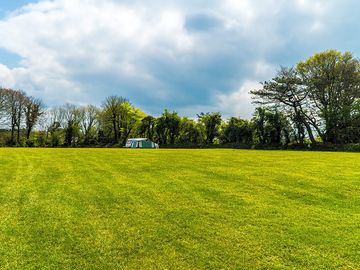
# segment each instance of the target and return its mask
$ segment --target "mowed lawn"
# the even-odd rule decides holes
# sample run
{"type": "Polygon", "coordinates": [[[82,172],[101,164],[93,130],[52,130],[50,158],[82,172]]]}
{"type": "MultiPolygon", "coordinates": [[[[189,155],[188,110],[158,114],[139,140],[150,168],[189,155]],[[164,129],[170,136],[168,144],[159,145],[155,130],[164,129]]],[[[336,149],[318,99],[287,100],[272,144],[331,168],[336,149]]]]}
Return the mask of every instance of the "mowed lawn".
{"type": "Polygon", "coordinates": [[[0,269],[360,269],[360,154],[280,151],[210,150],[47,149],[0,149],[0,269]]]}

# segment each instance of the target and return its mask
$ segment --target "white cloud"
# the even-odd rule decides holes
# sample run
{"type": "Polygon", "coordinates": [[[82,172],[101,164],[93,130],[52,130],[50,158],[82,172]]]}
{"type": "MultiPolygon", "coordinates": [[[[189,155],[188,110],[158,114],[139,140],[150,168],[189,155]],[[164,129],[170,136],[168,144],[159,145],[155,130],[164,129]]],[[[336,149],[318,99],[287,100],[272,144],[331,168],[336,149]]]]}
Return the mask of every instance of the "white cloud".
{"type": "MultiPolygon", "coordinates": [[[[4,65],[0,65],[0,81],[12,87],[21,88],[32,94],[44,98],[49,104],[68,102],[92,102],[109,94],[118,94],[150,101],[152,107],[160,106],[175,109],[187,108],[184,103],[191,103],[193,108],[215,111],[220,110],[227,114],[233,113],[245,117],[249,117],[253,109],[247,91],[260,81],[272,76],[275,69],[274,63],[267,60],[268,55],[286,50],[296,34],[301,33],[305,39],[322,31],[332,6],[323,0],[298,0],[294,1],[276,0],[201,0],[197,1],[161,0],[154,0],[150,2],[143,0],[122,1],[110,0],[54,0],[40,2],[28,5],[16,11],[0,22],[0,47],[20,56],[22,60],[20,67],[10,69],[4,65]],[[215,17],[220,26],[211,28],[208,32],[191,32],[186,27],[186,21],[189,15],[204,14],[215,17]],[[174,92],[181,92],[183,104],[177,104],[179,93],[174,92]],[[240,82],[244,82],[237,91],[231,92],[240,82]],[[207,102],[200,101],[199,95],[206,98],[207,102]],[[220,93],[214,94],[214,89],[219,89],[220,93]],[[213,66],[217,73],[209,69],[213,66]]],[[[147,105],[146,101],[142,101],[143,105],[147,105]]]]}
{"type": "Polygon", "coordinates": [[[228,94],[221,94],[221,93],[217,95],[217,106],[219,111],[223,112],[224,116],[227,117],[231,116],[235,116],[243,118],[251,118],[253,110],[253,107],[251,103],[251,97],[249,93],[252,90],[258,89],[262,85],[255,81],[247,80],[243,82],[243,83],[237,91],[232,92],[228,94]]]}
{"type": "MultiPolygon", "coordinates": [[[[73,100],[77,102],[77,92],[86,91],[74,78],[77,74],[88,74],[107,73],[133,80],[157,80],[151,76],[151,70],[147,70],[142,63],[146,54],[159,54],[163,57],[173,59],[189,50],[193,45],[192,40],[183,27],[184,15],[178,10],[167,8],[156,10],[150,10],[140,6],[123,5],[115,1],[61,0],[54,0],[29,5],[11,15],[7,20],[0,22],[0,47],[1,47],[22,57],[23,71],[22,78],[16,78],[16,85],[24,85],[21,79],[26,78],[33,87],[42,87],[45,93],[50,94],[48,89],[52,88],[51,99],[53,101],[67,92],[74,92],[73,100]]],[[[16,77],[16,73],[11,76],[16,77]]]]}
{"type": "Polygon", "coordinates": [[[277,68],[277,67],[271,64],[266,62],[264,60],[260,60],[254,63],[254,72],[256,77],[261,79],[264,80],[271,78],[274,74],[277,68]]]}
{"type": "Polygon", "coordinates": [[[15,86],[15,80],[10,69],[7,66],[0,64],[0,87],[9,88],[11,88],[15,86]]]}

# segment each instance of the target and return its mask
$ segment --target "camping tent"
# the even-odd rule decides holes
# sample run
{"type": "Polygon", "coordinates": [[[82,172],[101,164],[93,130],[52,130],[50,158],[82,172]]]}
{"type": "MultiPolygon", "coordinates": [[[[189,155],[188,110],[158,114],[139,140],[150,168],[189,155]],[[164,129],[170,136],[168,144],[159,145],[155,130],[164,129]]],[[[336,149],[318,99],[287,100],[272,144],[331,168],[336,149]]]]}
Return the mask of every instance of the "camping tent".
{"type": "Polygon", "coordinates": [[[158,144],[157,144],[146,138],[130,138],[132,139],[128,139],[126,144],[125,147],[128,148],[159,148],[158,144]]]}

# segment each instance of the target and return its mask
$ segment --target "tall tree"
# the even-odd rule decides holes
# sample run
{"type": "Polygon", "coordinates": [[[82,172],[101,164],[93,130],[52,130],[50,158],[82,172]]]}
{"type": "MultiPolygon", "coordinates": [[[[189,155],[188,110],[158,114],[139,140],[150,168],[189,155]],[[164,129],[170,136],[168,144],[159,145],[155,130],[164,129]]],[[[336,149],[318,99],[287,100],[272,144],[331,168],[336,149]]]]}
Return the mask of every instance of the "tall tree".
{"type": "Polygon", "coordinates": [[[41,100],[37,98],[31,97],[29,97],[25,99],[24,110],[25,119],[26,139],[29,140],[30,136],[32,130],[39,120],[40,116],[44,113],[44,106],[41,100]]]}
{"type": "Polygon", "coordinates": [[[257,107],[253,118],[254,128],[254,134],[260,144],[265,145],[269,145],[278,146],[282,145],[287,146],[290,141],[290,135],[292,131],[289,123],[285,115],[279,112],[276,108],[266,107],[257,107]]]}
{"type": "Polygon", "coordinates": [[[154,138],[156,119],[152,116],[148,115],[142,119],[140,124],[139,127],[139,134],[144,137],[149,138],[147,139],[153,140],[154,138]]]}
{"type": "Polygon", "coordinates": [[[4,123],[6,115],[6,89],[2,88],[0,88],[0,126],[4,123]]]}
{"type": "Polygon", "coordinates": [[[2,99],[3,117],[3,121],[9,126],[11,135],[10,144],[14,145],[16,144],[20,145],[20,140],[21,126],[23,122],[23,115],[24,117],[23,109],[27,98],[24,92],[18,90],[8,89],[2,89],[2,99]]]}
{"type": "Polygon", "coordinates": [[[110,96],[106,98],[107,99],[103,102],[101,116],[102,123],[105,129],[109,129],[113,136],[113,143],[118,143],[121,135],[120,133],[121,131],[121,120],[122,106],[120,106],[128,101],[125,98],[117,96],[110,96]]]}
{"type": "Polygon", "coordinates": [[[225,124],[223,129],[222,132],[221,141],[224,143],[233,143],[252,144],[253,136],[253,129],[251,121],[246,120],[234,117],[231,117],[229,121],[225,124]]]}
{"type": "Polygon", "coordinates": [[[128,137],[132,134],[136,134],[142,118],[146,115],[140,110],[136,108],[128,101],[124,98],[116,96],[109,96],[104,102],[102,106],[102,110],[99,114],[99,117],[101,129],[101,133],[107,136],[112,136],[112,139],[110,140],[113,144],[118,143],[125,144],[128,137]]]}
{"type": "Polygon", "coordinates": [[[202,143],[202,135],[201,130],[198,124],[193,120],[185,117],[181,119],[181,120],[178,139],[177,142],[181,144],[198,144],[202,143]]]}
{"type": "Polygon", "coordinates": [[[219,135],[219,129],[222,122],[221,114],[218,112],[214,112],[212,113],[202,113],[198,115],[199,122],[204,126],[206,138],[205,137],[205,142],[208,144],[212,144],[214,143],[214,139],[219,135]]]}
{"type": "Polygon", "coordinates": [[[121,132],[121,141],[122,145],[124,145],[131,134],[136,134],[137,136],[137,131],[142,119],[146,116],[145,115],[141,110],[136,108],[129,103],[131,102],[125,102],[120,105],[121,111],[119,125],[119,129],[121,132]]]}
{"type": "Polygon", "coordinates": [[[76,146],[79,141],[80,135],[80,114],[79,110],[75,105],[69,104],[65,104],[64,106],[60,107],[59,111],[60,115],[60,119],[62,120],[61,126],[63,127],[65,134],[65,140],[64,142],[66,146],[76,146]]]}
{"type": "MultiPolygon", "coordinates": [[[[294,120],[295,126],[298,130],[300,140],[303,140],[302,135],[304,132],[304,126],[312,143],[315,144],[316,140],[313,132],[314,128],[317,132],[321,132],[320,129],[317,118],[309,107],[309,103],[308,99],[309,95],[309,89],[304,86],[303,82],[298,73],[294,68],[286,68],[282,67],[275,77],[270,81],[263,82],[263,88],[251,91],[250,91],[256,103],[262,105],[268,105],[277,107],[281,109],[294,120]]],[[[258,111],[259,117],[262,112],[258,111]]]]}
{"type": "Polygon", "coordinates": [[[176,112],[170,112],[166,110],[165,111],[163,114],[164,119],[165,117],[166,128],[168,132],[169,140],[170,144],[175,144],[175,141],[178,136],[180,131],[180,127],[181,119],[176,112]]]}
{"type": "Polygon", "coordinates": [[[360,96],[360,61],[349,52],[342,53],[334,50],[330,50],[316,54],[306,60],[301,62],[297,65],[297,69],[305,86],[308,90],[308,95],[312,106],[311,110],[316,110],[318,116],[322,121],[322,129],[319,133],[324,142],[335,143],[341,143],[340,139],[341,135],[351,124],[351,110],[354,103],[360,96]]]}
{"type": "Polygon", "coordinates": [[[92,105],[89,105],[79,108],[80,127],[84,136],[84,144],[87,145],[90,143],[91,139],[91,134],[95,132],[93,132],[98,122],[98,118],[99,110],[96,106],[92,105]]]}
{"type": "Polygon", "coordinates": [[[158,118],[156,122],[156,128],[155,128],[159,141],[160,144],[175,144],[175,142],[178,136],[179,136],[181,119],[176,112],[169,112],[166,108],[161,117],[158,118]]]}
{"type": "Polygon", "coordinates": [[[161,145],[165,145],[168,143],[167,134],[166,121],[165,117],[161,116],[162,117],[157,118],[155,122],[156,123],[155,128],[155,130],[157,138],[157,142],[161,145]]]}

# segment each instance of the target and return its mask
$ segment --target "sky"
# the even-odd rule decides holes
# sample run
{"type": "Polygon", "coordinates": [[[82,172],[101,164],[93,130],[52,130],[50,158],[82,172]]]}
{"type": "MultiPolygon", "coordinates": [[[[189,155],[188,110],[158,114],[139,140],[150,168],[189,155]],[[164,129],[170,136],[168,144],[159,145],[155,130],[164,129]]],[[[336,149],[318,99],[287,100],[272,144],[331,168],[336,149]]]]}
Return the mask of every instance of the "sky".
{"type": "Polygon", "coordinates": [[[315,53],[330,49],[353,52],[356,57],[360,56],[360,22],[357,18],[360,2],[355,0],[145,0],[56,0],[48,1],[0,0],[0,86],[23,90],[29,95],[42,98],[49,107],[69,103],[80,105],[91,104],[100,105],[108,95],[118,95],[124,97],[147,113],[157,116],[165,109],[174,110],[184,116],[193,117],[202,112],[220,111],[225,117],[234,116],[250,118],[254,110],[249,91],[261,87],[260,82],[271,79],[281,66],[291,66],[315,53]]]}

